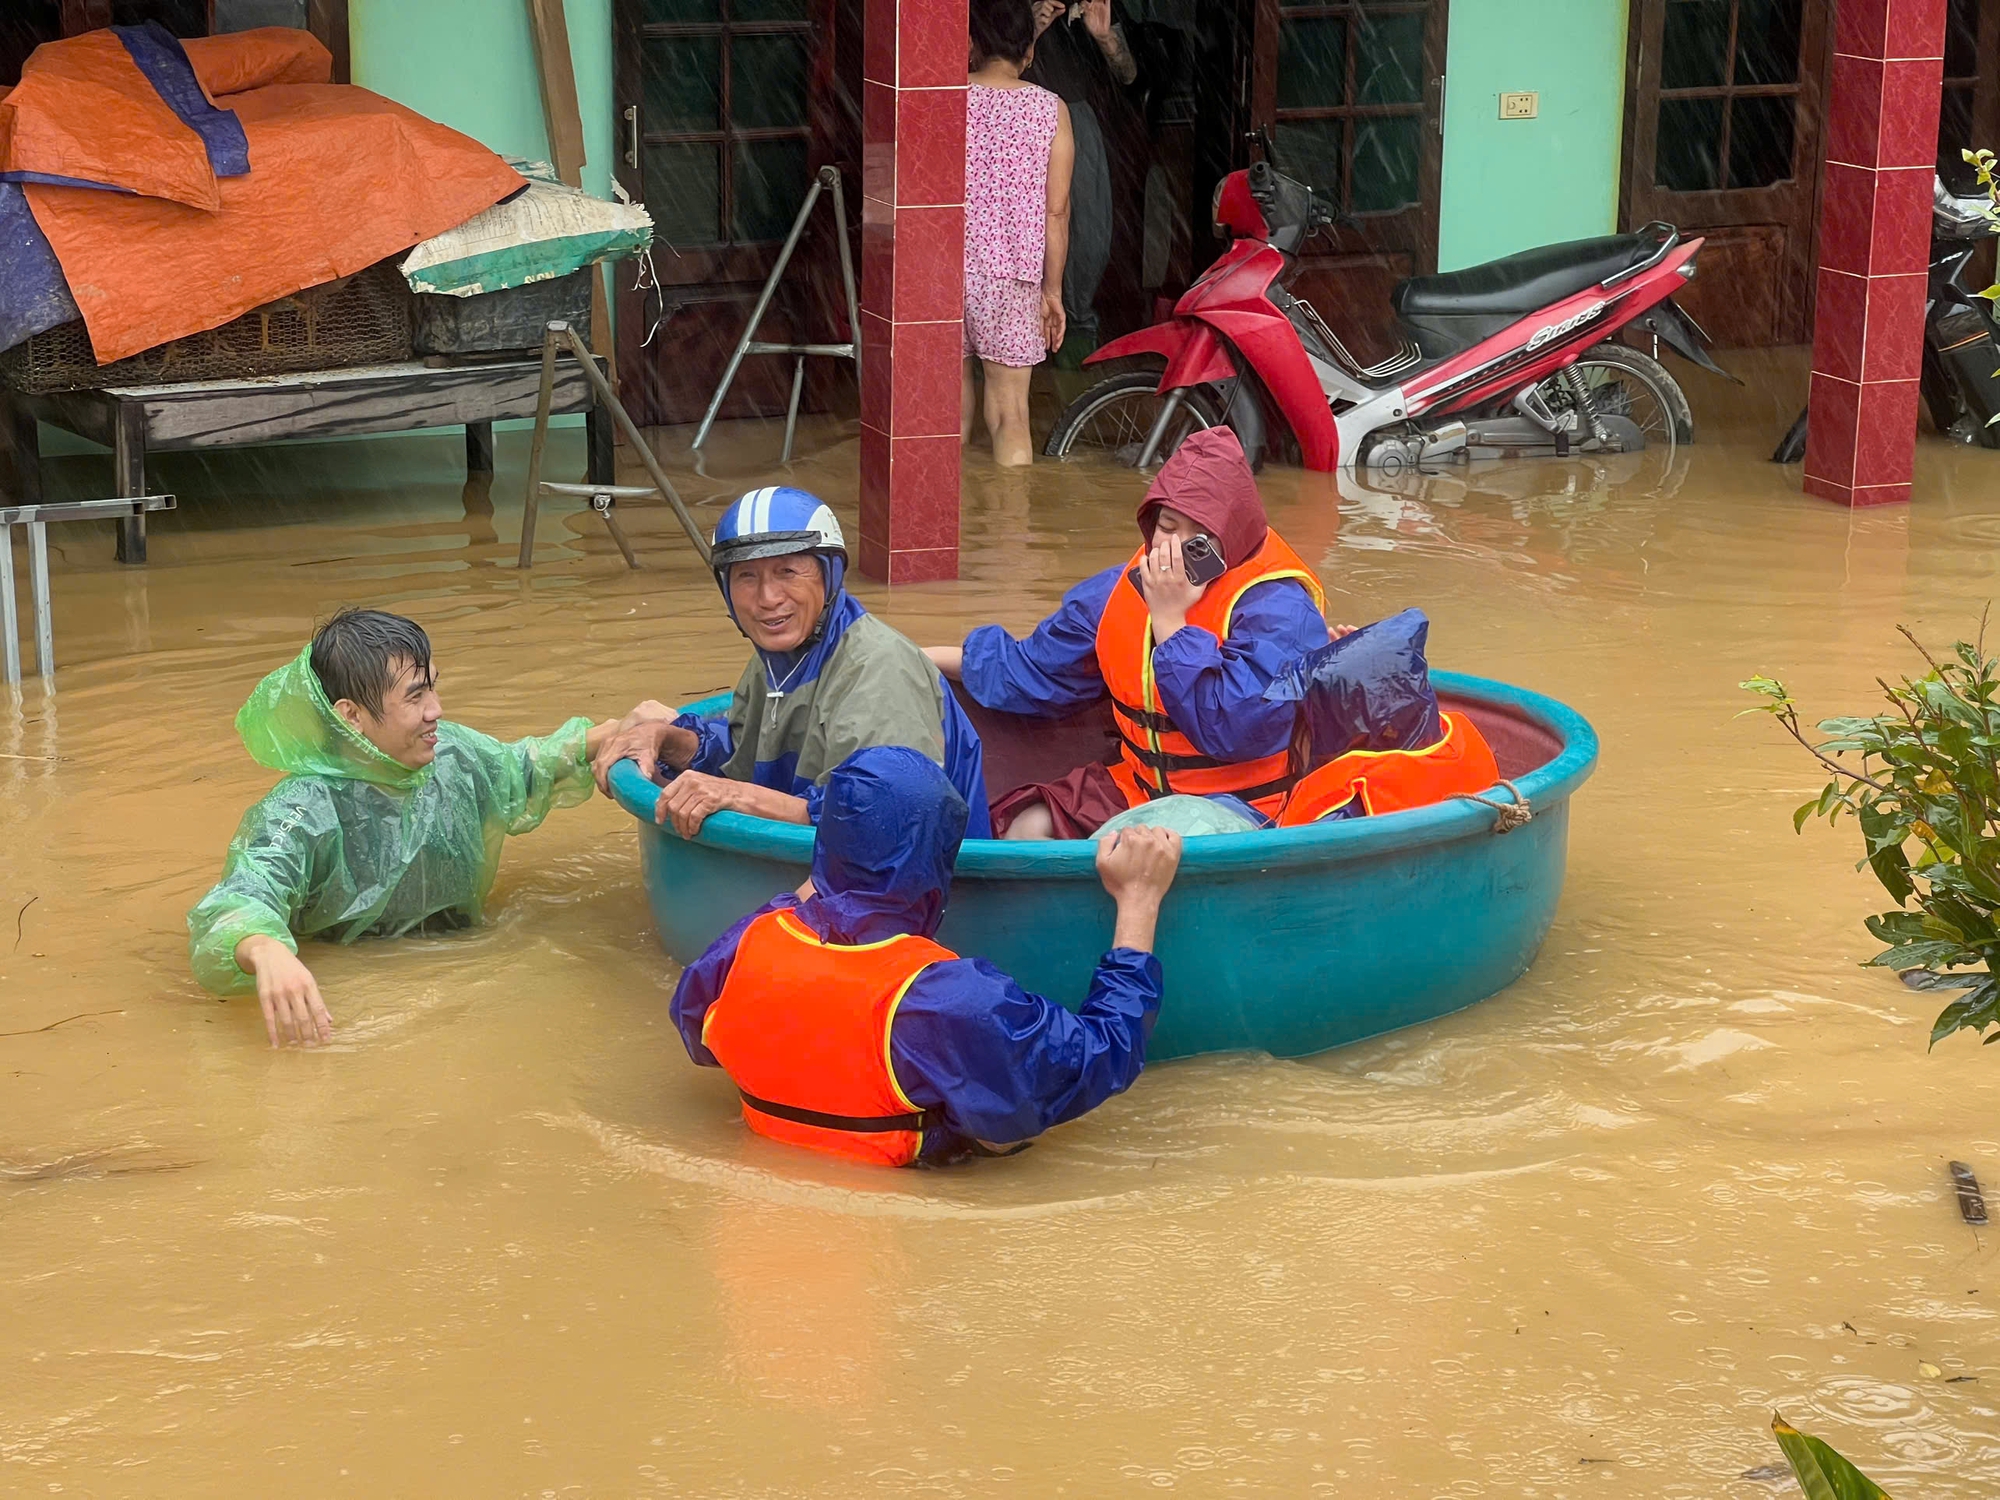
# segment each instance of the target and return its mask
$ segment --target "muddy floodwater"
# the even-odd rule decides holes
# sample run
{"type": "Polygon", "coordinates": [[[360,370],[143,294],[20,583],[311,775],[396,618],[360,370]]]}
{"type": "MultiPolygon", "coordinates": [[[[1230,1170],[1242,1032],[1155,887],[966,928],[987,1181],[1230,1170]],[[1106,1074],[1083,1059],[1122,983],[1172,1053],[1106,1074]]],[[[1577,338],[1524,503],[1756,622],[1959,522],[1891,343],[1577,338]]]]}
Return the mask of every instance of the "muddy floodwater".
{"type": "MultiPolygon", "coordinates": [[[[514,570],[526,436],[503,434],[497,482],[466,486],[456,436],[160,458],[154,482],[184,499],[154,526],[150,568],[117,568],[104,527],[54,531],[58,692],[0,690],[0,1482],[6,1495],[937,1496],[1743,1497],[1790,1492],[1744,1472],[1776,1461],[1772,1409],[1834,1443],[1895,1492],[1935,1500],[2000,1492],[2000,1275],[1991,1234],[1961,1223],[1945,1175],[1954,1157],[2000,1188],[2000,1056],[1961,1037],[1925,1053],[1935,1001],[1860,963],[1880,894],[1853,870],[1854,834],[1789,823],[1819,780],[1735,684],[1765,670],[1822,713],[1865,710],[1876,674],[1910,667],[1896,624],[1948,642],[2000,588],[2000,454],[1921,443],[1915,507],[1849,515],[1763,461],[1803,394],[1796,357],[1731,355],[1747,393],[1689,376],[1704,439],[1676,464],[1543,461],[1372,486],[1274,469],[1263,481],[1275,525],[1323,573],[1340,619],[1425,607],[1437,664],[1531,685],[1581,709],[1604,738],[1600,769],[1573,803],[1567,889],[1541,958],[1509,991],[1446,1020],[1300,1062],[1237,1054],[1172,1063],[1017,1159],[928,1174],[853,1171],[748,1136],[725,1078],[689,1065],[666,1012],[676,973],[653,937],[629,818],[600,798],[509,844],[489,926],[447,937],[307,950],[339,1029],[325,1051],[271,1052],[253,1001],[208,999],[188,975],[183,914],[215,878],[235,820],[270,784],[230,728],[246,691],[342,602],[406,611],[432,633],[447,715],[507,737],[726,687],[745,655],[712,585],[661,513],[625,512],[648,567],[630,574],[593,516],[546,508],[533,575],[514,570]]],[[[944,641],[987,619],[1025,630],[1076,580],[1131,548],[1132,475],[1083,467],[1001,477],[977,454],[967,462],[962,583],[857,592],[911,637],[944,641]]],[[[776,474],[777,428],[745,424],[696,472],[679,431],[661,445],[703,512],[776,474]]],[[[820,419],[791,475],[854,522],[855,428],[820,419]]],[[[55,494],[104,493],[106,461],[52,460],[55,494]]],[[[557,438],[558,467],[581,468],[581,433],[557,438]]]]}

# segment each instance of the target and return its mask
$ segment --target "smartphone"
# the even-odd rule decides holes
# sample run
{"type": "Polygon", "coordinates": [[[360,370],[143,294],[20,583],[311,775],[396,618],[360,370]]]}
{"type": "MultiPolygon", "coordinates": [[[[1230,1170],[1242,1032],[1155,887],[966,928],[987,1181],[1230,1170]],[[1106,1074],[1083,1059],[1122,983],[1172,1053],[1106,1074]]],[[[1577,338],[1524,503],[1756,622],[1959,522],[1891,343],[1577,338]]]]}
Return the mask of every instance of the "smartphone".
{"type": "Polygon", "coordinates": [[[1204,586],[1222,576],[1227,570],[1227,564],[1220,549],[1207,534],[1197,534],[1182,545],[1183,568],[1191,582],[1204,586]]]}
{"type": "MultiPolygon", "coordinates": [[[[1219,547],[1207,534],[1197,534],[1184,543],[1182,549],[1183,567],[1190,581],[1200,586],[1206,586],[1227,571],[1227,563],[1219,547]]],[[[1128,571],[1128,582],[1143,595],[1140,568],[1136,565],[1128,571]]]]}

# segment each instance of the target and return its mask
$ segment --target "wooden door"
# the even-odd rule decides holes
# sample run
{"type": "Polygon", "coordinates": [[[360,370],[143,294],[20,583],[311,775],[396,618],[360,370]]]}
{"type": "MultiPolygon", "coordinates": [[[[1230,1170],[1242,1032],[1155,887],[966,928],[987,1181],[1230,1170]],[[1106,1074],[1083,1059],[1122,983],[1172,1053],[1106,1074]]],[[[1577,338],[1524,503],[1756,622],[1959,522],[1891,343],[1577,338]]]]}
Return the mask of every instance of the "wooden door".
{"type": "Polygon", "coordinates": [[[1628,230],[1658,218],[1708,238],[1697,280],[1678,298],[1719,344],[1740,347],[1802,342],[1810,337],[1816,213],[1830,6],[1817,0],[1632,0],[1621,216],[1628,230]]]}
{"type": "MultiPolygon", "coordinates": [[[[700,418],[820,164],[831,156],[826,121],[831,114],[834,0],[615,0],[614,97],[619,139],[618,179],[653,215],[658,293],[639,292],[628,266],[618,276],[619,362],[627,402],[641,423],[683,423],[700,418]]],[[[834,264],[831,205],[822,204],[787,273],[786,286],[758,331],[762,340],[846,339],[845,311],[821,272],[834,264]]],[[[771,415],[784,411],[792,371],[784,360],[759,355],[744,362],[723,415],[771,415]]],[[[858,229],[860,183],[844,165],[850,227],[858,229]]]]}
{"type": "Polygon", "coordinates": [[[1435,270],[1442,138],[1441,111],[1447,12],[1446,0],[1340,0],[1336,3],[1255,0],[1251,132],[1280,171],[1307,183],[1353,222],[1315,237],[1304,249],[1294,291],[1312,302],[1359,357],[1378,357],[1393,350],[1397,340],[1388,294],[1398,279],[1435,270]]]}

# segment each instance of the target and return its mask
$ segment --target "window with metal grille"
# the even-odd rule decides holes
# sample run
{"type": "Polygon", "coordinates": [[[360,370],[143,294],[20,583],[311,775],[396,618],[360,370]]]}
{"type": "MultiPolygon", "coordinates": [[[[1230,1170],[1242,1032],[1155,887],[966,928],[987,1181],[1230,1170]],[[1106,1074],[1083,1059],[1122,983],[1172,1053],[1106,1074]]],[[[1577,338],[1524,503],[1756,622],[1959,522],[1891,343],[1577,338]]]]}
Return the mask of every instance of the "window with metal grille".
{"type": "Polygon", "coordinates": [[[678,249],[764,243],[783,239],[808,188],[810,144],[807,99],[816,41],[809,0],[645,0],[642,10],[640,128],[644,198],[659,234],[678,249]]]}
{"type": "Polygon", "coordinates": [[[1397,212],[1418,202],[1423,138],[1424,43],[1429,4],[1422,0],[1379,3],[1352,0],[1338,4],[1284,4],[1280,14],[1276,85],[1274,164],[1354,215],[1397,212]]]}
{"type": "Polygon", "coordinates": [[[1797,130],[1802,0],[1667,0],[1662,37],[1655,168],[1655,185],[1673,191],[1764,188],[1793,177],[1797,130]]]}

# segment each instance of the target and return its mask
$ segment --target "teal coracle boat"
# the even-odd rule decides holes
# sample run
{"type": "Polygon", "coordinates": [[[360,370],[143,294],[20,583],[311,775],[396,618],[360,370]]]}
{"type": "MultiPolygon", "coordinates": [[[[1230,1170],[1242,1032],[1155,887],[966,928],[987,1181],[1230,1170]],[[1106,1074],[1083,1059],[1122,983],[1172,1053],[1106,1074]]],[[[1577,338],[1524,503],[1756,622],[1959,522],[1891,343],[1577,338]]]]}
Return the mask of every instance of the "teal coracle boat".
{"type": "MultiPolygon", "coordinates": [[[[1494,832],[1495,810],[1467,801],[1318,826],[1191,838],[1160,921],[1158,946],[1167,984],[1149,1060],[1244,1048],[1298,1057],[1442,1016],[1493,995],[1527,971],[1553,920],[1564,877],[1570,798],[1594,768],[1599,743],[1587,720],[1551,698],[1495,681],[1437,671],[1432,678],[1446,706],[1470,714],[1491,743],[1502,772],[1532,803],[1532,820],[1505,833],[1494,832]]],[[[971,840],[962,847],[940,941],[961,953],[988,956],[1029,989],[1076,1007],[1112,929],[1113,907],[1097,881],[1091,842],[971,840]]],[[[664,948],[686,964],[737,919],[806,878],[813,830],[729,812],[711,816],[693,842],[652,823],[658,791],[628,760],[613,768],[613,793],[638,822],[644,882],[664,948]]],[[[1047,778],[1105,753],[1108,716],[1095,712],[1048,724],[968,707],[985,741],[989,792],[1047,778]]],[[[722,714],[726,696],[687,705],[693,713],[722,714]]]]}

